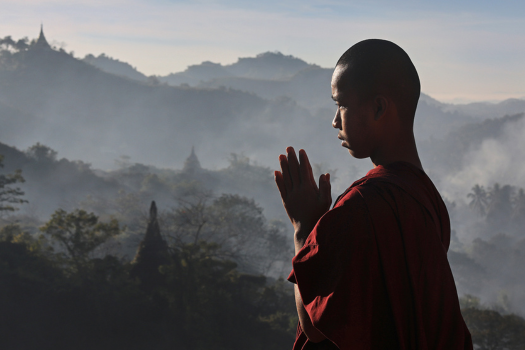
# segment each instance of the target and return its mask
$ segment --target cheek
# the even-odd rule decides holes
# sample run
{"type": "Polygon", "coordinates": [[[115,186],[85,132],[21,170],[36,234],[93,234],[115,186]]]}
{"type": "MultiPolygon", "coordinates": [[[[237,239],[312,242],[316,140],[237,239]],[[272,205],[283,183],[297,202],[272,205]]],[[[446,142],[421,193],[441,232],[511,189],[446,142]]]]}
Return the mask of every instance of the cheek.
{"type": "Polygon", "coordinates": [[[346,135],[350,136],[353,138],[359,138],[365,131],[366,133],[366,124],[362,119],[357,116],[348,116],[342,120],[343,128],[344,131],[346,135]]]}
{"type": "Polygon", "coordinates": [[[368,148],[370,140],[370,129],[366,122],[366,118],[355,116],[352,118],[345,119],[343,129],[348,142],[350,147],[356,152],[360,154],[364,152],[365,153],[368,148]]]}

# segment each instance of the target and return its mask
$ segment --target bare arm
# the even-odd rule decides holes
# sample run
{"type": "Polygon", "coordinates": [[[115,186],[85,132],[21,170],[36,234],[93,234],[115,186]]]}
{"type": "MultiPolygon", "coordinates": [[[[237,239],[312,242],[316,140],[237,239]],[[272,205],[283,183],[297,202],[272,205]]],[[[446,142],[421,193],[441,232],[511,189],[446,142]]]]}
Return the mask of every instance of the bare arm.
{"type": "MultiPolygon", "coordinates": [[[[294,237],[295,252],[296,254],[303,246],[308,236],[321,216],[329,209],[331,203],[330,178],[329,174],[321,175],[318,188],[313,176],[312,170],[307,156],[304,150],[299,151],[300,164],[297,158],[293,147],[287,147],[287,156],[281,155],[279,157],[282,172],[276,171],[275,178],[283,203],[285,209],[294,227],[295,232],[294,237]]],[[[317,343],[326,339],[322,333],[314,327],[306,310],[302,301],[297,284],[294,290],[297,310],[301,327],[303,331],[310,341],[317,343]]]]}

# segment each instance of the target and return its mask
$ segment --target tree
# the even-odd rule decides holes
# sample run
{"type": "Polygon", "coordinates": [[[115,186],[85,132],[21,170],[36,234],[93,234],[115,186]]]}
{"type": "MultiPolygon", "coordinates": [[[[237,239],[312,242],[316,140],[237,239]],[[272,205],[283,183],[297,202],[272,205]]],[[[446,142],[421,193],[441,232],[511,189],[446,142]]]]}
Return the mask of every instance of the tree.
{"type": "Polygon", "coordinates": [[[487,211],[487,220],[493,223],[498,224],[504,224],[510,217],[512,213],[512,194],[513,190],[512,186],[508,185],[502,185],[495,183],[493,187],[489,190],[488,195],[489,203],[487,211]]]}
{"type": "Polygon", "coordinates": [[[515,197],[513,199],[513,206],[514,206],[512,215],[512,219],[519,224],[524,222],[525,220],[525,193],[524,189],[520,188],[517,193],[515,197]]]}
{"type": "Polygon", "coordinates": [[[196,190],[190,194],[178,199],[180,205],[167,215],[167,235],[171,242],[171,246],[176,248],[188,243],[198,244],[202,240],[218,244],[217,257],[230,259],[239,264],[241,270],[260,273],[267,273],[270,269],[275,268],[276,262],[286,260],[291,254],[291,246],[283,234],[284,227],[275,223],[268,224],[261,209],[253,200],[236,195],[224,194],[215,199],[211,192],[196,190]]]}
{"type": "MultiPolygon", "coordinates": [[[[17,170],[12,174],[0,174],[0,213],[7,211],[14,211],[18,209],[12,205],[26,203],[29,201],[19,198],[25,194],[19,187],[13,187],[12,185],[17,183],[21,183],[25,182],[25,181],[21,174],[21,170],[17,170]]],[[[0,168],[3,167],[3,155],[0,155],[0,168]]]]}
{"type": "Polygon", "coordinates": [[[74,272],[80,272],[85,270],[94,254],[97,248],[120,233],[119,225],[117,220],[113,219],[108,223],[104,223],[98,222],[98,217],[94,214],[78,209],[70,213],[59,208],[52,216],[50,220],[45,225],[40,228],[42,232],[48,235],[62,247],[64,251],[61,253],[65,263],[71,266],[74,272]]]}
{"type": "Polygon", "coordinates": [[[488,203],[487,198],[487,194],[483,186],[477,184],[472,188],[472,192],[467,195],[468,198],[472,198],[468,206],[475,211],[478,215],[483,216],[486,214],[486,210],[488,203]]]}
{"type": "Polygon", "coordinates": [[[15,50],[18,51],[26,50],[29,46],[28,42],[29,42],[28,38],[27,37],[20,39],[18,41],[12,40],[11,36],[7,36],[2,39],[0,39],[0,47],[4,46],[5,50],[10,48],[15,50]]]}
{"type": "Polygon", "coordinates": [[[496,311],[485,309],[480,309],[476,307],[472,307],[461,310],[472,336],[474,347],[480,350],[520,350],[524,349],[525,339],[525,320],[517,315],[502,315],[496,311]]]}
{"type": "Polygon", "coordinates": [[[26,152],[27,156],[36,160],[36,161],[43,162],[54,162],[56,161],[57,153],[56,151],[45,145],[38,143],[36,143],[36,144],[30,147],[26,152]]]}
{"type": "Polygon", "coordinates": [[[163,294],[167,300],[169,309],[175,323],[173,328],[182,343],[181,349],[279,349],[291,346],[297,323],[296,313],[291,289],[282,282],[268,286],[265,276],[240,273],[236,268],[236,264],[226,259],[217,259],[219,245],[201,240],[196,244],[188,243],[173,252],[171,264],[161,266],[160,271],[166,275],[166,287],[163,294]]]}

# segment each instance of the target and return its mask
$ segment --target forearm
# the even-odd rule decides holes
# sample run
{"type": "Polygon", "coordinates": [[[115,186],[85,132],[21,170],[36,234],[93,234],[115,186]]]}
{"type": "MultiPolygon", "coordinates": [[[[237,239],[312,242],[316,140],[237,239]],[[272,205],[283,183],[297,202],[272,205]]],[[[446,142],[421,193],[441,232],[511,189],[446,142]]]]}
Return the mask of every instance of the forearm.
{"type": "MultiPolygon", "coordinates": [[[[322,341],[326,339],[322,333],[314,327],[302,301],[302,300],[297,283],[294,287],[295,299],[297,311],[301,327],[303,331],[310,341],[317,343],[322,341]]],[[[300,230],[295,232],[294,237],[295,252],[296,254],[301,250],[304,245],[307,238],[311,230],[306,230],[304,231],[300,230]]]]}
{"type": "Polygon", "coordinates": [[[298,230],[297,229],[294,234],[294,238],[295,256],[301,250],[305,243],[309,235],[313,228],[307,227],[309,228],[302,228],[298,230]]]}
{"type": "Polygon", "coordinates": [[[310,341],[317,343],[322,341],[326,339],[326,338],[318,329],[314,327],[306,310],[302,301],[299,290],[296,284],[294,287],[296,306],[301,327],[302,330],[310,341]]]}

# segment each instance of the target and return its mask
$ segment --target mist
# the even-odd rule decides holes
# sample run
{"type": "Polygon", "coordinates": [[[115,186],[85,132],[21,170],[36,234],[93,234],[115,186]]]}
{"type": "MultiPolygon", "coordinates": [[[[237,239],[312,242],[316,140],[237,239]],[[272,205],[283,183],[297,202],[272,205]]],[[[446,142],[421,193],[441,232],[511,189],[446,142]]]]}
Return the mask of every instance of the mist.
{"type": "MultiPolygon", "coordinates": [[[[225,193],[244,196],[261,207],[265,222],[261,227],[282,236],[291,250],[290,228],[274,184],[272,171],[278,167],[277,157],[288,146],[306,149],[317,173],[330,172],[333,176],[333,199],[373,167],[370,160],[355,160],[343,149],[331,124],[335,108],[330,98],[331,68],[324,68],[278,52],[266,52],[253,57],[245,57],[230,65],[204,62],[166,76],[146,76],[128,64],[104,55],[77,58],[60,49],[13,48],[4,39],[0,59],[0,141],[6,172],[20,168],[26,180],[22,187],[29,202],[16,214],[19,221],[25,216],[42,221],[58,208],[71,209],[81,206],[102,214],[110,208],[117,214],[120,201],[130,195],[138,195],[135,210],[144,217],[150,201],[157,200],[167,224],[170,210],[178,205],[174,195],[180,195],[181,184],[196,181],[216,198],[225,193]],[[186,166],[193,147],[199,162],[198,172],[190,172],[186,166]]],[[[482,303],[525,316],[525,280],[521,266],[525,265],[525,227],[517,210],[520,188],[525,188],[525,100],[514,99],[498,103],[444,104],[422,93],[416,114],[415,133],[423,165],[447,203],[452,222],[453,238],[449,257],[460,295],[471,294],[480,297],[482,303]],[[496,185],[509,187],[509,221],[492,219],[492,214],[479,215],[470,204],[472,189],[477,184],[492,194],[496,185]]],[[[122,243],[130,260],[144,229],[143,223],[129,221],[130,232],[122,243]]],[[[285,250],[269,274],[274,278],[286,275],[288,267],[285,250]]],[[[246,265],[248,271],[257,271],[256,267],[246,265]]],[[[486,212],[491,210],[488,198],[486,212]]]]}

